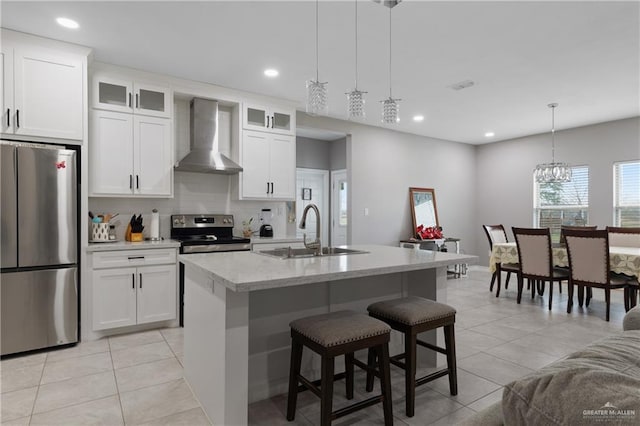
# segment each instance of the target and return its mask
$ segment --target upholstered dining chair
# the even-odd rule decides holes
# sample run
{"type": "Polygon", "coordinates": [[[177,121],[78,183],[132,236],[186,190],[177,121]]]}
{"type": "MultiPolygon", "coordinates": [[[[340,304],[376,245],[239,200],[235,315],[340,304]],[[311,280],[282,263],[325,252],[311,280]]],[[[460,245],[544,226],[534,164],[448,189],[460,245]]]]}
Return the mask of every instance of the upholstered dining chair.
{"type": "Polygon", "coordinates": [[[606,229],[609,234],[609,242],[610,246],[619,247],[640,247],[640,227],[609,227],[609,225],[606,229]]]}
{"type": "MultiPolygon", "coordinates": [[[[509,241],[505,230],[502,224],[496,225],[483,225],[483,228],[488,239],[490,248],[489,251],[489,256],[491,256],[494,243],[505,243],[509,241]]],[[[505,289],[507,289],[512,272],[517,274],[519,269],[517,264],[501,264],[501,271],[507,272],[507,276],[505,284],[505,289]]],[[[497,277],[498,281],[498,287],[496,297],[499,296],[501,281],[501,276],[498,275],[498,271],[496,271],[492,274],[490,286],[490,291],[492,291],[497,277]]]]}
{"type": "MultiPolygon", "coordinates": [[[[596,230],[598,226],[577,226],[561,225],[560,244],[565,245],[566,243],[564,233],[565,230],[596,230]]],[[[560,282],[559,287],[559,292],[562,293],[562,286],[560,282]]],[[[580,299],[580,306],[582,306],[582,299],[580,299]]]]}
{"type": "MultiPolygon", "coordinates": [[[[553,283],[569,279],[569,270],[554,267],[551,243],[551,237],[549,228],[519,228],[513,227],[512,229],[517,243],[519,260],[518,291],[517,302],[520,303],[522,295],[523,282],[524,278],[543,283],[549,282],[549,286],[548,309],[552,310],[553,287],[553,283]]],[[[531,289],[532,300],[535,296],[536,286],[532,284],[531,289]]]]}
{"type": "Polygon", "coordinates": [[[560,244],[566,244],[565,240],[564,231],[567,230],[596,230],[598,226],[577,226],[561,225],[560,244]]]}
{"type": "MultiPolygon", "coordinates": [[[[609,232],[605,230],[565,230],[565,236],[569,261],[570,277],[568,297],[567,312],[570,313],[573,305],[573,291],[574,285],[583,286],[589,288],[601,288],[605,290],[606,313],[606,321],[610,320],[610,309],[611,289],[624,289],[625,310],[629,311],[633,298],[632,294],[637,289],[638,283],[634,278],[610,272],[609,247],[609,232]]],[[[587,294],[587,306],[591,294],[587,294]]]]}

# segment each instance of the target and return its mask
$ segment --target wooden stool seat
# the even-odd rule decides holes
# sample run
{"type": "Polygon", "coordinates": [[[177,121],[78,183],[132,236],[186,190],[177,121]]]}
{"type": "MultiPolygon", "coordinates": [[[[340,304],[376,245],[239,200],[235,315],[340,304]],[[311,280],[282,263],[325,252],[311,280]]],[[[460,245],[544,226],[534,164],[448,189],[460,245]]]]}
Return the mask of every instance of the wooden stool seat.
{"type": "MultiPolygon", "coordinates": [[[[415,412],[415,387],[447,375],[449,376],[450,391],[451,395],[457,395],[457,379],[454,326],[456,311],[452,306],[415,296],[406,297],[374,303],[367,308],[371,317],[384,321],[394,329],[403,333],[405,342],[405,352],[389,358],[391,363],[405,370],[406,408],[407,417],[413,417],[415,412]],[[416,380],[417,344],[443,354],[447,355],[447,368],[439,370],[416,380]],[[445,349],[417,339],[417,334],[438,328],[444,326],[445,349]],[[404,363],[400,359],[405,359],[404,363]]],[[[376,354],[370,350],[368,363],[372,368],[376,363],[376,354]]],[[[373,375],[367,374],[367,391],[371,391],[373,387],[373,375]]]]}
{"type": "Polygon", "coordinates": [[[329,426],[333,420],[382,401],[385,425],[393,425],[389,357],[388,346],[391,328],[383,322],[369,316],[351,311],[339,311],[299,319],[290,323],[292,343],[287,414],[287,420],[292,421],[295,417],[298,391],[310,390],[321,399],[321,426],[329,426]],[[382,394],[332,412],[333,380],[346,378],[346,399],[353,399],[354,365],[364,369],[372,383],[374,375],[380,378],[382,394]],[[321,356],[321,380],[311,381],[300,374],[303,346],[307,347],[321,356]],[[362,362],[354,357],[354,352],[363,349],[370,349],[381,361],[378,369],[362,362]],[[334,374],[335,356],[345,355],[345,373],[334,374]]]}

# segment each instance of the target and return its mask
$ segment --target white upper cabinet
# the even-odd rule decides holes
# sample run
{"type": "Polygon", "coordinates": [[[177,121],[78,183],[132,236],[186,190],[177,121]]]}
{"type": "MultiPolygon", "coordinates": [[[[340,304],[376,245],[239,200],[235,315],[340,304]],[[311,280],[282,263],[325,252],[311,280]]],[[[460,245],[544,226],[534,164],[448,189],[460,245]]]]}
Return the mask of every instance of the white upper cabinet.
{"type": "Polygon", "coordinates": [[[243,172],[239,173],[240,189],[240,199],[282,200],[295,200],[296,147],[295,136],[281,135],[245,130],[243,133],[241,153],[243,172]]]}
{"type": "Polygon", "coordinates": [[[170,88],[159,85],[148,84],[125,79],[115,78],[98,72],[93,78],[93,91],[92,104],[93,108],[152,116],[170,118],[172,114],[171,110],[172,102],[172,92],[170,88]]]}
{"type": "Polygon", "coordinates": [[[282,134],[295,135],[295,109],[281,108],[273,106],[265,106],[249,103],[244,105],[243,114],[243,128],[250,130],[255,130],[282,134]]]}
{"type": "Polygon", "coordinates": [[[13,32],[3,30],[2,56],[2,133],[17,135],[78,140],[83,140],[83,133],[86,56],[72,51],[67,52],[60,48],[51,48],[52,40],[45,40],[41,46],[35,37],[12,36],[13,32]]]}
{"type": "Polygon", "coordinates": [[[172,197],[173,162],[173,150],[171,126],[171,120],[162,118],[141,116],[111,111],[93,110],[90,117],[90,196],[119,196],[172,197]]]}

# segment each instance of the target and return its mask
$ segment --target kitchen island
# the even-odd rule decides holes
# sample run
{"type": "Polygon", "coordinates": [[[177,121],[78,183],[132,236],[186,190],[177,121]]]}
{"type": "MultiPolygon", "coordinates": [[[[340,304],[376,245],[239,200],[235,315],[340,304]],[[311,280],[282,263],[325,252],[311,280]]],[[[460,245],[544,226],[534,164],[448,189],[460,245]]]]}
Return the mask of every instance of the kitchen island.
{"type": "MultiPolygon", "coordinates": [[[[242,425],[247,423],[248,403],[286,392],[289,366],[290,345],[289,322],[305,316],[347,309],[365,312],[370,303],[401,296],[415,295],[446,302],[446,269],[448,265],[477,262],[476,256],[371,245],[350,247],[368,253],[334,256],[282,259],[251,252],[179,255],[179,260],[185,264],[185,300],[184,365],[185,377],[213,424],[242,425]]],[[[306,350],[302,368],[312,376],[319,371],[319,361],[306,350]]],[[[390,352],[400,352],[402,347],[401,336],[393,334],[390,352]]],[[[422,360],[435,366],[435,355],[422,360]]],[[[435,332],[428,337],[435,342],[435,332]]]]}

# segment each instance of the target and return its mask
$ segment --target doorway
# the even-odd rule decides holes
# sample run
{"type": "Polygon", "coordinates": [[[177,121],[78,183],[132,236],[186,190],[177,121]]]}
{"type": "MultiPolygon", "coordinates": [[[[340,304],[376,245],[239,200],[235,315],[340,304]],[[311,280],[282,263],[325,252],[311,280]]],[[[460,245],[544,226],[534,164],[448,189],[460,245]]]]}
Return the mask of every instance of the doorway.
{"type": "Polygon", "coordinates": [[[331,172],[331,208],[332,212],[331,217],[331,246],[347,245],[348,216],[347,201],[348,193],[347,172],[345,168],[342,170],[336,170],[331,172]]]}
{"type": "MultiPolygon", "coordinates": [[[[318,208],[320,212],[322,229],[320,238],[324,246],[328,245],[329,241],[329,223],[330,218],[329,213],[329,171],[325,170],[301,168],[297,168],[296,173],[296,216],[298,223],[301,220],[304,208],[310,204],[315,204],[318,208]]],[[[309,214],[306,223],[306,229],[296,228],[296,236],[302,238],[305,233],[308,241],[316,238],[316,216],[313,214],[309,214]]]]}

